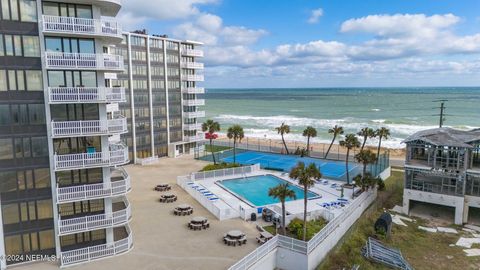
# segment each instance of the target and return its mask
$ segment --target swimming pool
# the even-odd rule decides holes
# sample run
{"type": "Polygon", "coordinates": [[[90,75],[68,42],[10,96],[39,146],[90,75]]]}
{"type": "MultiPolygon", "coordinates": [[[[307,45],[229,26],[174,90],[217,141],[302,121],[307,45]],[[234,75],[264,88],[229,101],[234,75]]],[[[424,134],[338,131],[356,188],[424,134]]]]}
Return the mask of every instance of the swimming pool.
{"type": "MultiPolygon", "coordinates": [[[[222,186],[229,191],[244,200],[248,202],[253,206],[262,206],[281,202],[278,199],[268,196],[269,189],[283,183],[288,183],[288,182],[273,175],[268,174],[264,175],[242,178],[219,181],[218,184],[222,186]]],[[[295,192],[297,201],[304,198],[304,194],[303,189],[290,183],[290,188],[295,192]]],[[[319,197],[319,195],[312,192],[307,192],[307,198],[319,197]]],[[[288,197],[286,201],[292,201],[288,197]]]]}
{"type": "MultiPolygon", "coordinates": [[[[301,161],[308,165],[308,164],[313,163],[320,168],[323,177],[335,180],[346,180],[346,169],[345,162],[320,159],[307,157],[302,157],[291,155],[285,155],[270,153],[251,151],[236,154],[236,162],[243,165],[247,165],[260,164],[262,168],[277,170],[288,172],[299,162],[301,161]]],[[[350,162],[348,168],[351,178],[353,177],[361,171],[361,167],[353,162],[350,162]]],[[[229,163],[233,163],[233,155],[220,159],[223,161],[229,163]]]]}

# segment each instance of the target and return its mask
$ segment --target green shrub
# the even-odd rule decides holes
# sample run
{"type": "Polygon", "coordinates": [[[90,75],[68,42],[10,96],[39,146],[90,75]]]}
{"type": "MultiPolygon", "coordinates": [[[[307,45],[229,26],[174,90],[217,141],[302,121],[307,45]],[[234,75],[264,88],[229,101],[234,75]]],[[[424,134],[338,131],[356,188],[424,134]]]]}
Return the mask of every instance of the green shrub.
{"type": "MultiPolygon", "coordinates": [[[[307,233],[306,238],[307,242],[309,240],[324,227],[327,223],[323,218],[307,221],[307,233]]],[[[303,220],[296,218],[294,218],[287,227],[287,229],[290,235],[300,240],[303,240],[303,220]]]]}
{"type": "Polygon", "coordinates": [[[224,169],[231,168],[241,167],[242,166],[236,163],[226,163],[222,162],[224,163],[212,164],[207,165],[200,171],[208,171],[224,169]]]}

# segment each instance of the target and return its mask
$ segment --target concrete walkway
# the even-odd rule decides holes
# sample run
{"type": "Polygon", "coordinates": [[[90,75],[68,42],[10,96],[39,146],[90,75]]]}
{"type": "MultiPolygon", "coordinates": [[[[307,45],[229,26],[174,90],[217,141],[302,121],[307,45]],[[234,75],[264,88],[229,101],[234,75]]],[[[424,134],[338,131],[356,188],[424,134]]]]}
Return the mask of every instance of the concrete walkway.
{"type": "MultiPolygon", "coordinates": [[[[132,191],[127,195],[132,206],[132,219],[130,226],[133,232],[134,246],[132,251],[123,255],[73,267],[68,269],[94,270],[105,269],[127,270],[136,269],[174,270],[203,269],[207,270],[226,269],[259,246],[254,239],[259,235],[254,225],[239,219],[219,221],[184,191],[176,185],[176,176],[188,174],[197,171],[207,163],[195,160],[191,157],[182,157],[177,159],[163,158],[156,164],[145,166],[130,165],[126,167],[132,181],[132,191]],[[246,245],[233,247],[224,245],[222,240],[223,234],[232,229],[239,229],[246,233],[248,241],[246,245]],[[153,190],[155,184],[170,182],[173,188],[171,192],[178,196],[178,202],[166,204],[158,202],[161,193],[153,190]],[[210,228],[202,231],[192,231],[187,228],[187,224],[193,216],[206,216],[210,222],[210,228]],[[174,207],[183,203],[187,203],[193,206],[195,212],[190,216],[175,217],[172,212],[174,207]]],[[[58,269],[58,264],[46,263],[35,263],[18,267],[14,269],[34,269],[38,270],[49,269],[58,269]]]]}

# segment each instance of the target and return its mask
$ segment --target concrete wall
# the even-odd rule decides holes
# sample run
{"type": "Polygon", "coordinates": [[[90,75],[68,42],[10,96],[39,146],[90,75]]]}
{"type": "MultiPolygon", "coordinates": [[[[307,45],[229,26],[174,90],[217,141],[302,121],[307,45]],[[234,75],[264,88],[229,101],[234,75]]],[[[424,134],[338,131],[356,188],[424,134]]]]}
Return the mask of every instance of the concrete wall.
{"type": "Polygon", "coordinates": [[[446,206],[453,207],[455,208],[455,218],[454,222],[459,225],[463,224],[465,203],[464,197],[453,196],[449,195],[433,193],[414,190],[404,189],[403,202],[403,209],[404,213],[408,215],[410,211],[410,202],[411,200],[428,203],[446,206]]]}
{"type": "Polygon", "coordinates": [[[308,269],[308,256],[305,254],[300,253],[284,248],[280,247],[277,249],[276,266],[276,267],[281,269],[284,270],[293,270],[308,269]]]}
{"type": "Polygon", "coordinates": [[[379,177],[383,180],[384,180],[388,179],[391,175],[391,167],[386,168],[382,173],[380,173],[379,177]]]}

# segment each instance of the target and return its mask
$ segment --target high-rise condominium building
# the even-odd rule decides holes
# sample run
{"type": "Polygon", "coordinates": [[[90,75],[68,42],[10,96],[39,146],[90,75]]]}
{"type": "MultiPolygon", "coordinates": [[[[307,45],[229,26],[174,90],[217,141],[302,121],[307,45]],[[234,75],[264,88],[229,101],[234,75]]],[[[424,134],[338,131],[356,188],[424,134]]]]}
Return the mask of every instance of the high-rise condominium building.
{"type": "Polygon", "coordinates": [[[121,6],[119,0],[65,0],[61,1],[23,0],[0,0],[0,31],[0,252],[0,268],[37,259],[39,255],[56,256],[62,266],[75,264],[123,253],[132,248],[132,236],[128,224],[131,216],[130,205],[125,195],[130,189],[129,175],[119,166],[129,162],[128,147],[120,142],[119,135],[128,133],[127,119],[114,109],[119,107],[113,104],[127,102],[127,96],[123,87],[110,84],[110,80],[125,71],[124,57],[108,53],[112,45],[121,43],[123,39],[122,31],[115,18],[121,6]]]}
{"type": "Polygon", "coordinates": [[[198,57],[203,57],[203,51],[199,49],[200,43],[191,41],[183,41],[170,39],[165,36],[147,35],[145,31],[137,31],[133,33],[124,33],[122,43],[111,48],[112,53],[123,56],[126,71],[117,75],[117,79],[112,80],[112,85],[127,89],[127,102],[119,104],[119,109],[112,105],[112,110],[119,110],[127,119],[129,133],[121,135],[123,142],[130,148],[130,159],[137,163],[141,163],[167,155],[173,157],[186,153],[192,153],[195,146],[198,142],[204,139],[199,118],[205,117],[205,111],[200,110],[201,106],[205,105],[205,101],[202,97],[205,89],[196,85],[205,79],[200,73],[204,67],[202,63],[197,62],[198,57]]]}

